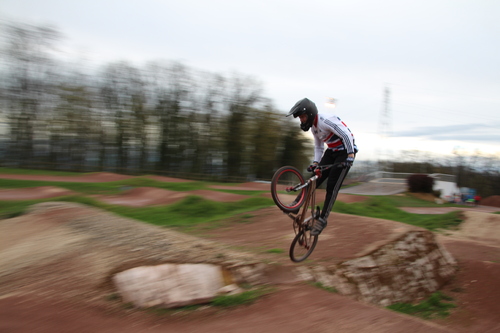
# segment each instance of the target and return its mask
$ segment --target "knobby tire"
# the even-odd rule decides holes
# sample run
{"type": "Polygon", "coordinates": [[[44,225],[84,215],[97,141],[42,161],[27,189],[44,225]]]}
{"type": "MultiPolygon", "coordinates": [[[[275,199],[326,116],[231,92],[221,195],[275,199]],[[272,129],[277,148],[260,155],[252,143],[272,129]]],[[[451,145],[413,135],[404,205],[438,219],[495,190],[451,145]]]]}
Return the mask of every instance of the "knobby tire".
{"type": "Polygon", "coordinates": [[[276,205],[284,212],[289,213],[296,212],[304,204],[307,194],[308,187],[305,187],[297,191],[285,192],[286,188],[306,183],[303,177],[297,168],[290,166],[284,166],[276,171],[271,182],[271,191],[272,197],[276,205]],[[298,201],[294,203],[295,199],[298,201]]]}
{"type": "Polygon", "coordinates": [[[293,240],[290,247],[289,253],[290,259],[294,262],[300,262],[304,260],[309,257],[309,255],[313,252],[318,240],[318,236],[311,236],[309,230],[302,229],[297,234],[293,240]]]}

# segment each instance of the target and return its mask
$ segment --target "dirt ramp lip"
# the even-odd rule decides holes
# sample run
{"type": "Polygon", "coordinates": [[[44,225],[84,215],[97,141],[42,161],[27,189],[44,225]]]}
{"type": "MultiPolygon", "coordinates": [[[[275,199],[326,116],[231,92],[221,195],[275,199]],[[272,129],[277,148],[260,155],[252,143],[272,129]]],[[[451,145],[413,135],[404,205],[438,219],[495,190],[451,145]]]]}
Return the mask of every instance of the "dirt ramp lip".
{"type": "Polygon", "coordinates": [[[153,175],[149,175],[144,177],[157,181],[166,182],[176,183],[181,182],[194,182],[191,180],[176,178],[169,177],[153,175]]]}
{"type": "Polygon", "coordinates": [[[135,207],[139,207],[159,205],[165,205],[172,204],[181,200],[190,195],[200,196],[205,199],[220,202],[235,202],[249,198],[249,196],[235,194],[217,191],[207,190],[196,190],[185,192],[181,192],[149,187],[138,187],[123,192],[122,194],[110,196],[104,195],[98,195],[92,196],[96,199],[111,204],[135,207]]]}
{"type": "MultiPolygon", "coordinates": [[[[209,200],[220,202],[235,202],[249,198],[249,196],[235,194],[224,192],[208,190],[197,190],[185,192],[174,191],[151,187],[136,187],[117,195],[92,195],[91,197],[106,203],[134,207],[139,207],[159,205],[168,205],[179,201],[190,195],[194,195],[202,197],[209,200]]],[[[63,188],[52,186],[42,186],[38,187],[0,190],[0,200],[32,200],[58,197],[79,194],[63,188]]]]}
{"type": "Polygon", "coordinates": [[[138,187],[125,191],[121,194],[117,195],[94,195],[92,197],[100,201],[115,205],[119,205],[133,207],[139,207],[159,205],[166,205],[174,203],[186,197],[189,194],[185,192],[180,192],[156,188],[150,187],[138,187]]]}
{"type": "Polygon", "coordinates": [[[50,198],[58,197],[75,194],[75,192],[63,188],[51,186],[42,186],[40,187],[24,188],[12,189],[8,189],[0,190],[0,200],[13,200],[11,201],[20,200],[32,200],[50,198]]]}
{"type": "Polygon", "coordinates": [[[464,211],[465,220],[459,225],[458,230],[452,231],[447,231],[447,235],[457,237],[463,239],[468,239],[499,247],[500,245],[500,215],[474,211],[464,211]]]}
{"type": "Polygon", "coordinates": [[[229,193],[225,192],[216,191],[208,190],[197,190],[188,192],[190,194],[200,196],[206,199],[214,201],[223,202],[235,202],[243,200],[249,198],[249,196],[229,193]]]}
{"type": "Polygon", "coordinates": [[[215,189],[229,190],[233,190],[260,191],[270,191],[270,184],[265,183],[251,182],[246,182],[248,183],[244,183],[235,185],[213,185],[209,187],[215,189]]]}
{"type": "Polygon", "coordinates": [[[88,174],[81,176],[82,180],[86,179],[90,179],[94,182],[108,182],[125,180],[130,179],[135,177],[130,176],[112,173],[104,172],[100,172],[98,173],[94,173],[88,174]]]}
{"type": "Polygon", "coordinates": [[[489,206],[498,207],[500,208],[500,195],[495,195],[488,197],[481,200],[480,203],[481,205],[485,205],[489,206]]]}

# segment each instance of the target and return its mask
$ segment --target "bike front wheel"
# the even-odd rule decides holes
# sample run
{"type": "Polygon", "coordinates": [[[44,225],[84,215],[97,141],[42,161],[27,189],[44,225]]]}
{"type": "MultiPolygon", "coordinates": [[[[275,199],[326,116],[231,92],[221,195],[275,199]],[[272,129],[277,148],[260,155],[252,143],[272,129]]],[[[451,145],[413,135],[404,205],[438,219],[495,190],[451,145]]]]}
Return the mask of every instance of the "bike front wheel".
{"type": "Polygon", "coordinates": [[[310,235],[310,230],[303,229],[299,231],[293,240],[291,244],[289,252],[290,258],[293,262],[300,262],[306,259],[313,251],[317,243],[318,239],[318,235],[314,236],[310,235]]]}
{"type": "Polygon", "coordinates": [[[307,195],[307,186],[297,189],[296,187],[304,184],[305,180],[299,170],[291,166],[286,166],[277,170],[274,175],[271,182],[271,191],[272,197],[276,205],[283,211],[288,213],[292,212],[296,213],[304,203],[307,195]]]}

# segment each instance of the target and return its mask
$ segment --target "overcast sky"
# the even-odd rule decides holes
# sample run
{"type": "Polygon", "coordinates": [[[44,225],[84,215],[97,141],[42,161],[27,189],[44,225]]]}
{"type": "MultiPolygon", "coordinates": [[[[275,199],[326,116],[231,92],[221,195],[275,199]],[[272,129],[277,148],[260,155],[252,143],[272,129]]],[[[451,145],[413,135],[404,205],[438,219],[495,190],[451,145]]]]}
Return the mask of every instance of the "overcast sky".
{"type": "Polygon", "coordinates": [[[322,113],[335,113],[345,121],[354,133],[360,150],[359,158],[376,159],[378,154],[392,154],[403,149],[415,149],[449,155],[457,148],[464,152],[500,155],[500,0],[426,0],[412,1],[390,0],[311,0],[305,1],[283,0],[112,0],[0,0],[0,19],[27,23],[52,25],[63,33],[65,49],[71,57],[98,63],[125,59],[139,66],[151,60],[178,60],[191,68],[226,74],[234,72],[251,76],[263,83],[265,93],[284,114],[299,99],[307,97],[315,102],[322,113]],[[336,109],[327,108],[324,103],[329,96],[338,100],[336,109]],[[385,128],[392,134],[390,138],[380,139],[380,128],[385,128]],[[390,91],[387,99],[384,94],[386,87],[390,91]],[[388,116],[382,117],[383,110],[388,110],[388,116]]]}

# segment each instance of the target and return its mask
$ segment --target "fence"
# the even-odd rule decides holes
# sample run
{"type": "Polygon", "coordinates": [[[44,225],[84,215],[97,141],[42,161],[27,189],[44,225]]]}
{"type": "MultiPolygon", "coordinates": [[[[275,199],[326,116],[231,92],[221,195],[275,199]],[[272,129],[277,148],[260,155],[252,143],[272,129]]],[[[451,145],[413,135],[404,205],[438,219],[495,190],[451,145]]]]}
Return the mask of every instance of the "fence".
{"type": "MultiPolygon", "coordinates": [[[[364,176],[364,181],[371,181],[377,179],[387,178],[394,179],[409,179],[407,178],[417,173],[401,173],[382,171],[376,171],[364,176]]],[[[427,174],[428,176],[433,178],[437,181],[451,182],[454,183],[456,182],[456,176],[454,175],[435,173],[437,174],[427,174]]]]}

